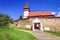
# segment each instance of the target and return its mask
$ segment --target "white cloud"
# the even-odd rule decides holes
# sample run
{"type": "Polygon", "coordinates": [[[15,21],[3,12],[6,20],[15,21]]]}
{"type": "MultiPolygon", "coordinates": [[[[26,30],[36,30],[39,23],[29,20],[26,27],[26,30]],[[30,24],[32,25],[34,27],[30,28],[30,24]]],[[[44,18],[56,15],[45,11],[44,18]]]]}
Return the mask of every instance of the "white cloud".
{"type": "Polygon", "coordinates": [[[57,12],[52,12],[53,15],[57,14],[55,13],[57,12]]]}
{"type": "Polygon", "coordinates": [[[58,12],[58,15],[57,13],[56,17],[60,17],[60,12],[58,12]]]}
{"type": "Polygon", "coordinates": [[[53,12],[51,13],[57,17],[60,17],[60,13],[59,11],[57,15],[56,14],[57,12],[53,12]]]}

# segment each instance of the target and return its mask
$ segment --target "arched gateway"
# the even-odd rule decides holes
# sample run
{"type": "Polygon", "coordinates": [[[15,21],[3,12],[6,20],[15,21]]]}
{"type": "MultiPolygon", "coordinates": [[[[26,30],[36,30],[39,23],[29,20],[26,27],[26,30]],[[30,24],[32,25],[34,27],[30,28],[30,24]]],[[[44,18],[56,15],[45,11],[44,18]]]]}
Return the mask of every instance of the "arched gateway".
{"type": "Polygon", "coordinates": [[[34,18],[33,25],[32,29],[33,31],[37,29],[43,31],[43,28],[42,23],[37,17],[35,20],[34,18]]]}

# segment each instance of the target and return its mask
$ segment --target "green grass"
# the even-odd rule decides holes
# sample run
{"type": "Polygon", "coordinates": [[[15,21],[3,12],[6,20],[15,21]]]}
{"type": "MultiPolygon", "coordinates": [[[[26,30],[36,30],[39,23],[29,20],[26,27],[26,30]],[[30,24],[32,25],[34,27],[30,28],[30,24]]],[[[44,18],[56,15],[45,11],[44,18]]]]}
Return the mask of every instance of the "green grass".
{"type": "Polygon", "coordinates": [[[60,37],[60,32],[55,32],[49,31],[45,31],[45,32],[55,35],[60,37]]]}
{"type": "Polygon", "coordinates": [[[37,40],[34,36],[29,33],[25,32],[19,31],[9,28],[0,28],[0,40],[37,40]]]}
{"type": "Polygon", "coordinates": [[[23,30],[27,30],[31,31],[31,29],[27,28],[19,28],[17,29],[23,30]]]}

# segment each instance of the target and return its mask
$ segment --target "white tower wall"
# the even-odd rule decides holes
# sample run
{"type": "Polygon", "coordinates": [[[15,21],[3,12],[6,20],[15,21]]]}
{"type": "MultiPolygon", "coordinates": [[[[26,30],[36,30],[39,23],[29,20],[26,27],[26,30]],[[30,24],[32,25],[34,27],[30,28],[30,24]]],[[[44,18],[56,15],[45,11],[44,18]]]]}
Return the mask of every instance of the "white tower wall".
{"type": "Polygon", "coordinates": [[[27,17],[29,13],[29,11],[24,11],[24,17],[22,18],[27,18],[27,17]]]}

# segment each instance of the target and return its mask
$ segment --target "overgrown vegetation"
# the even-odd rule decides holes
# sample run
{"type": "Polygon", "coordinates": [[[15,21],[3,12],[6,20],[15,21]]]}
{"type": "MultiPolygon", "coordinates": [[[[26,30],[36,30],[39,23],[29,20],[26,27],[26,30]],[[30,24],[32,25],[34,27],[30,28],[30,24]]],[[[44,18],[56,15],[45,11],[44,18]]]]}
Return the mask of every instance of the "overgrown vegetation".
{"type": "Polygon", "coordinates": [[[2,14],[0,14],[0,28],[5,27],[9,27],[9,24],[13,22],[13,20],[10,16],[2,14]]]}
{"type": "Polygon", "coordinates": [[[22,15],[20,15],[19,20],[22,20],[23,19],[22,15]]]}
{"type": "Polygon", "coordinates": [[[0,40],[37,40],[34,36],[29,33],[25,32],[19,31],[13,29],[7,28],[0,28],[0,40]]]}
{"type": "Polygon", "coordinates": [[[60,36],[60,31],[58,32],[46,31],[45,32],[58,36],[60,36]]]}

